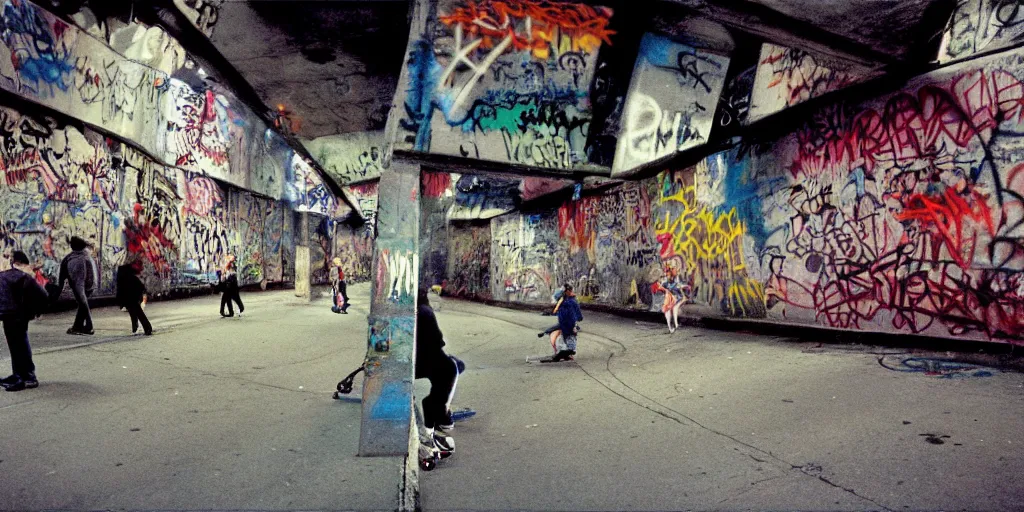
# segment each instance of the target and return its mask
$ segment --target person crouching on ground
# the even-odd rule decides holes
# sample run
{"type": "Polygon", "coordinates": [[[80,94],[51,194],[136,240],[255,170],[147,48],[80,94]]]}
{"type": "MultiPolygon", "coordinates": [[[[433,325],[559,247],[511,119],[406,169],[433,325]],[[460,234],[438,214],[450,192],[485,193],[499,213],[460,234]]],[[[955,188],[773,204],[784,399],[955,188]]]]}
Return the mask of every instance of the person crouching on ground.
{"type": "Polygon", "coordinates": [[[238,316],[243,317],[244,307],[240,297],[240,290],[234,260],[230,259],[226,265],[222,278],[221,285],[223,289],[223,293],[220,308],[220,313],[222,317],[233,317],[234,313],[232,301],[237,303],[239,311],[238,316]],[[227,307],[228,314],[224,313],[225,304],[227,307]]]}
{"type": "Polygon", "coordinates": [[[3,329],[11,355],[12,375],[0,380],[0,384],[8,391],[17,391],[38,387],[28,336],[28,322],[42,312],[48,302],[48,295],[45,289],[36,282],[27,256],[21,251],[13,251],[11,261],[13,268],[0,273],[0,319],[3,323],[3,329]]]}
{"type": "Polygon", "coordinates": [[[556,310],[558,320],[557,324],[538,334],[538,338],[549,334],[554,355],[552,359],[556,361],[571,360],[576,353],[576,345],[578,328],[577,323],[583,320],[583,316],[575,295],[573,286],[567,283],[564,287],[562,296],[556,310]],[[563,341],[561,346],[556,342],[560,334],[563,341]]]}
{"type": "Polygon", "coordinates": [[[429,434],[433,434],[434,429],[449,430],[454,426],[451,414],[450,405],[454,395],[459,373],[464,370],[466,365],[453,356],[449,356],[444,350],[445,341],[428,298],[427,290],[421,288],[418,293],[416,345],[415,378],[424,378],[429,379],[431,386],[429,394],[422,401],[424,425],[429,434]]]}
{"type": "Polygon", "coordinates": [[[153,329],[143,309],[146,298],[146,288],[139,276],[143,267],[142,261],[136,259],[119,267],[116,276],[116,299],[119,305],[125,309],[130,316],[133,334],[137,333],[140,322],[145,335],[153,335],[153,329]]]}

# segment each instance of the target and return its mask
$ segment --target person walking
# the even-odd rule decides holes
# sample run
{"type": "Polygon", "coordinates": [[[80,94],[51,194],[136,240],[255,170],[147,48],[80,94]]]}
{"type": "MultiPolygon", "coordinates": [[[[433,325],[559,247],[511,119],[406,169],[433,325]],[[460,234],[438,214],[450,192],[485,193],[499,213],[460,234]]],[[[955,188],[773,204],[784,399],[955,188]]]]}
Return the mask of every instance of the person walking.
{"type": "Polygon", "coordinates": [[[11,357],[12,375],[0,380],[0,384],[8,391],[14,392],[38,387],[28,334],[28,322],[38,316],[46,306],[48,295],[45,289],[36,282],[27,256],[21,251],[13,251],[11,259],[12,269],[0,272],[0,319],[3,323],[3,329],[11,357]]]}
{"type": "Polygon", "coordinates": [[[223,291],[220,309],[220,313],[222,317],[234,317],[234,311],[232,301],[238,304],[238,316],[243,317],[244,307],[240,297],[240,290],[234,260],[230,259],[225,267],[221,280],[221,284],[223,291]],[[227,314],[224,313],[225,306],[227,306],[227,314]]]}
{"type": "Polygon", "coordinates": [[[142,261],[136,259],[119,267],[116,276],[116,299],[119,305],[127,311],[131,320],[133,334],[137,333],[140,322],[142,324],[144,334],[148,336],[153,334],[153,328],[146,315],[143,308],[147,298],[145,285],[139,276],[143,267],[142,261]]]}
{"type": "Polygon", "coordinates": [[[330,278],[332,285],[332,301],[334,305],[331,310],[337,313],[342,313],[347,314],[347,310],[349,306],[349,299],[347,295],[347,286],[343,269],[341,267],[342,263],[340,258],[335,257],[332,261],[332,265],[330,269],[330,278]]]}
{"type": "Polygon", "coordinates": [[[94,330],[88,300],[95,289],[98,279],[95,263],[89,252],[89,244],[84,240],[78,237],[72,237],[69,241],[72,252],[63,259],[60,266],[57,293],[58,297],[64,286],[64,282],[68,282],[78,305],[78,310],[72,327],[68,329],[67,334],[94,335],[94,330]]]}

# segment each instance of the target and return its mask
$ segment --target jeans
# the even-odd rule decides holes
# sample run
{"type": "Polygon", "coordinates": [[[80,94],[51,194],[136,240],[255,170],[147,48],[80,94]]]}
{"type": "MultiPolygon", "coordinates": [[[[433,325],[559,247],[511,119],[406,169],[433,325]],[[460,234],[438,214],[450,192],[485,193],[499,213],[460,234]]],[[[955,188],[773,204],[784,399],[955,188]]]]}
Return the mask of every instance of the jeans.
{"type": "Polygon", "coordinates": [[[144,331],[147,334],[152,332],[152,327],[140,303],[134,301],[125,305],[125,310],[129,313],[132,324],[132,331],[133,333],[137,332],[139,323],[141,323],[144,331]]]}
{"type": "Polygon", "coordinates": [[[448,412],[458,379],[458,366],[452,358],[444,357],[426,376],[431,384],[430,392],[422,401],[424,421],[424,427],[433,428],[452,421],[448,412]]]}
{"type": "Polygon", "coordinates": [[[72,286],[71,288],[78,306],[78,310],[72,328],[73,330],[83,332],[91,332],[94,330],[88,300],[88,296],[83,289],[78,286],[72,286]]]}
{"type": "Polygon", "coordinates": [[[34,379],[35,366],[33,362],[27,332],[29,322],[25,320],[9,319],[3,321],[3,329],[11,355],[12,373],[24,380],[34,379]]]}
{"type": "Polygon", "coordinates": [[[234,316],[234,312],[232,302],[233,301],[238,304],[239,314],[244,313],[244,306],[240,298],[239,292],[236,290],[225,290],[222,296],[220,310],[221,316],[234,316]],[[226,304],[228,313],[229,314],[225,315],[224,310],[226,304]]]}

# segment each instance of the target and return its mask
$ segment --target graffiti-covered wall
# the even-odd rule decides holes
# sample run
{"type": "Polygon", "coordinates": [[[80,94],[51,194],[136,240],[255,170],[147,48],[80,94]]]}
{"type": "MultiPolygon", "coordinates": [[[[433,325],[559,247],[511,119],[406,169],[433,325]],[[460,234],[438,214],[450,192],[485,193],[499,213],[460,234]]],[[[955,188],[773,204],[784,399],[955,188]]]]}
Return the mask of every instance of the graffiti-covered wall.
{"type": "Polygon", "coordinates": [[[566,169],[586,162],[585,147],[591,116],[590,89],[599,48],[611,42],[610,9],[567,2],[526,0],[496,1],[442,0],[427,14],[422,34],[411,34],[407,63],[399,88],[404,106],[397,148],[497,161],[566,169]]]}
{"type": "Polygon", "coordinates": [[[947,62],[966,58],[978,53],[996,50],[1019,43],[1024,37],[1024,5],[1015,0],[957,0],[951,19],[944,32],[939,54],[939,62],[947,62]]]}
{"type": "MultiPolygon", "coordinates": [[[[725,313],[823,325],[837,328],[1018,341],[1024,336],[1024,247],[1023,243],[1024,187],[1019,140],[1024,131],[1024,69],[1017,54],[1003,54],[936,71],[913,80],[902,90],[859,105],[838,104],[821,110],[800,129],[767,146],[715,156],[691,171],[663,176],[660,204],[667,209],[696,200],[695,211],[708,210],[719,250],[686,257],[682,280],[698,302],[708,299],[725,313]],[[701,281],[715,286],[700,293],[701,281]]],[[[671,232],[661,248],[683,249],[690,236],[686,230],[671,232]]]]}
{"type": "MultiPolygon", "coordinates": [[[[821,108],[798,129],[767,143],[741,145],[706,158],[691,168],[664,171],[655,178],[626,184],[537,212],[517,211],[491,221],[491,294],[498,300],[544,303],[559,284],[572,282],[583,301],[661,311],[668,295],[684,315],[748,318],[862,331],[901,333],[1024,343],[1024,151],[1019,141],[1024,134],[1024,69],[1018,54],[1001,54],[975,60],[918,77],[901,89],[858,104],[837,103],[821,108]]],[[[448,279],[455,279],[467,252],[482,245],[469,229],[454,229],[448,279]]]]}
{"type": "Polygon", "coordinates": [[[4,142],[0,149],[0,238],[4,255],[13,250],[24,250],[37,268],[40,282],[57,280],[60,260],[69,252],[68,239],[75,235],[92,242],[100,272],[99,295],[112,295],[114,269],[134,257],[145,262],[144,277],[152,294],[185,287],[202,286],[214,280],[230,254],[237,259],[243,284],[283,281],[282,241],[283,219],[290,206],[178,168],[165,166],[127,145],[112,140],[88,128],[42,114],[29,115],[7,107],[0,107],[0,128],[4,142]]]}
{"type": "Polygon", "coordinates": [[[449,225],[447,278],[446,291],[454,296],[485,299],[492,299],[490,277],[491,265],[491,235],[490,222],[454,222],[449,225]]]}
{"type": "Polygon", "coordinates": [[[613,172],[630,169],[665,156],[702,144],[707,141],[713,123],[729,64],[729,58],[671,40],[665,37],[647,33],[642,39],[626,102],[622,131],[613,167],[613,172]]]}
{"type": "Polygon", "coordinates": [[[749,101],[748,122],[753,122],[813,98],[841,89],[869,78],[878,73],[858,68],[851,64],[833,59],[828,59],[800,49],[787,47],[765,42],[762,46],[749,101]]]}
{"type": "Polygon", "coordinates": [[[603,194],[567,201],[557,208],[528,212],[518,212],[495,218],[491,224],[491,294],[495,299],[520,302],[547,303],[554,292],[564,284],[572,283],[582,301],[634,308],[646,308],[650,302],[649,285],[658,275],[650,202],[652,181],[625,183],[603,194]]]}

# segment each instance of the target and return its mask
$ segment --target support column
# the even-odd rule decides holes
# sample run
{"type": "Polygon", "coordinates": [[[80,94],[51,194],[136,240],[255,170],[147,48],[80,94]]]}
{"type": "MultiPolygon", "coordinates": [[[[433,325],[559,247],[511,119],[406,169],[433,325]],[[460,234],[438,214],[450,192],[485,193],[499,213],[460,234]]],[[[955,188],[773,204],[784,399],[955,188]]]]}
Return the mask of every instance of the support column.
{"type": "Polygon", "coordinates": [[[300,298],[307,301],[311,301],[311,254],[309,242],[309,216],[307,211],[301,212],[300,233],[299,243],[296,245],[295,262],[295,295],[300,298]]]}
{"type": "Polygon", "coordinates": [[[419,167],[394,160],[381,176],[378,199],[377,236],[374,248],[366,375],[363,384],[359,456],[388,456],[407,455],[409,448],[412,405],[417,296],[419,281],[419,167]]]}

